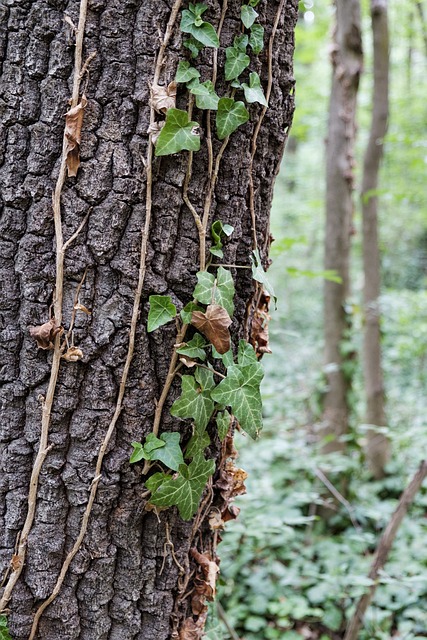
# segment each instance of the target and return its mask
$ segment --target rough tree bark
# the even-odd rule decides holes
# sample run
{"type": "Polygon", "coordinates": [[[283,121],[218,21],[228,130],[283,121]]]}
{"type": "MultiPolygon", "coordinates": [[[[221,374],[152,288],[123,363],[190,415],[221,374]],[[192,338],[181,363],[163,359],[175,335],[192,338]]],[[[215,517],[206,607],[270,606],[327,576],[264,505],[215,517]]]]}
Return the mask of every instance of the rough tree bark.
{"type": "MultiPolygon", "coordinates": [[[[77,539],[95,470],[98,451],[113,416],[126,355],[140,258],[141,235],[146,213],[146,176],[144,164],[149,142],[147,131],[150,122],[149,85],[153,78],[155,59],[174,3],[170,0],[90,0],[84,35],[84,58],[95,51],[85,89],[88,101],[83,124],[80,168],[76,178],[68,178],[62,191],[61,214],[65,242],[89,215],[87,222],[65,255],[63,325],[68,330],[77,289],[86,270],[78,301],[92,312],[76,314],[73,344],[84,352],[82,361],[61,363],[50,421],[48,444],[38,486],[35,518],[27,539],[25,564],[8,603],[10,628],[14,640],[28,639],[36,607],[51,594],[66,555],[77,539]]],[[[97,493],[86,536],[67,573],[58,596],[42,615],[36,637],[45,640],[131,640],[164,640],[177,637],[183,620],[192,616],[190,602],[197,566],[189,554],[191,547],[214,554],[214,535],[206,522],[211,506],[221,508],[220,488],[216,485],[225,453],[214,438],[209,451],[218,469],[193,521],[183,522],[174,507],[158,515],[143,510],[147,501],[140,466],[129,466],[130,444],[151,432],[156,403],[166,378],[176,336],[175,326],[168,325],[148,335],[146,329],[149,294],[168,294],[180,308],[190,300],[198,269],[198,236],[191,214],[182,200],[188,153],[172,156],[154,160],[152,218],[148,241],[147,265],[134,352],[121,411],[105,456],[97,493]]],[[[6,0],[0,9],[0,41],[2,65],[1,125],[1,281],[3,290],[1,314],[0,537],[1,574],[7,570],[27,514],[30,474],[39,446],[42,409],[51,369],[52,351],[38,350],[28,328],[48,321],[51,305],[55,305],[55,249],[52,195],[59,172],[65,114],[72,91],[75,35],[64,13],[77,25],[80,6],[78,0],[6,0]]],[[[292,64],[297,1],[261,1],[256,8],[268,43],[276,16],[281,9],[271,62],[273,83],[269,107],[262,122],[252,165],[258,246],[269,246],[268,217],[273,187],[294,110],[292,64]]],[[[248,265],[253,238],[248,189],[252,139],[261,108],[253,105],[249,122],[232,135],[223,156],[209,216],[236,227],[226,248],[225,263],[248,265]]],[[[236,290],[233,342],[243,335],[254,288],[249,270],[235,269],[236,290]]],[[[202,148],[195,158],[189,194],[196,209],[202,209],[206,187],[206,117],[195,111],[202,128],[202,148]]],[[[166,51],[160,82],[166,86],[174,77],[179,57],[186,57],[176,24],[166,51]]],[[[224,47],[231,45],[240,23],[240,1],[230,0],[222,29],[219,65],[224,65],[224,47]]],[[[168,411],[181,386],[175,379],[162,416],[162,430],[181,431],[183,441],[189,437],[191,424],[172,418],[168,411]]],[[[251,63],[268,85],[268,46],[251,63]]],[[[212,49],[205,49],[196,63],[206,78],[212,77],[212,49]]],[[[209,20],[218,28],[223,3],[209,0],[209,20]]],[[[177,107],[186,108],[185,90],[179,90],[177,107]]],[[[213,139],[215,157],[221,144],[213,139]]]]}
{"type": "MultiPolygon", "coordinates": [[[[364,289],[364,310],[365,320],[363,342],[363,354],[366,402],[366,421],[368,425],[382,426],[386,425],[384,390],[381,351],[380,310],[379,300],[381,287],[380,256],[378,238],[378,177],[383,151],[383,143],[388,125],[389,101],[389,48],[387,0],[371,0],[371,11],[373,42],[373,69],[374,75],[371,128],[364,159],[362,187],[363,243],[364,289]]],[[[374,476],[380,479],[384,474],[384,467],[390,456],[390,445],[386,436],[370,429],[367,434],[368,442],[366,448],[367,461],[374,476]]]]}
{"type": "Polygon", "coordinates": [[[348,327],[348,318],[345,307],[349,291],[349,263],[353,208],[353,153],[355,134],[355,122],[356,100],[362,64],[362,50],[359,0],[336,0],[336,22],[331,56],[333,73],[326,150],[326,220],[324,265],[326,270],[334,270],[343,279],[341,284],[325,280],[324,296],[325,373],[327,380],[321,436],[329,436],[324,451],[339,450],[345,445],[338,438],[348,430],[348,397],[349,383],[343,367],[344,359],[342,348],[348,327]]]}

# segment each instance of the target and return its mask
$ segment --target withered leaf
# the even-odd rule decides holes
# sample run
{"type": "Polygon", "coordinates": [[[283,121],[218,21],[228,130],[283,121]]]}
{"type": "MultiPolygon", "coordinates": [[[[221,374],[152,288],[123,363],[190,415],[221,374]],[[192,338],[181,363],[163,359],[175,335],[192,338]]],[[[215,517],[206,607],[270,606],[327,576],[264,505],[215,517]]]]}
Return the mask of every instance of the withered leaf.
{"type": "Polygon", "coordinates": [[[151,124],[150,125],[147,130],[147,134],[152,135],[152,143],[155,145],[159,136],[161,131],[165,124],[165,121],[161,121],[159,122],[155,122],[151,124]]]}
{"type": "Polygon", "coordinates": [[[82,350],[74,346],[70,346],[72,347],[69,347],[66,353],[62,355],[63,359],[69,362],[75,362],[80,360],[83,358],[83,354],[82,350]]]}
{"type": "Polygon", "coordinates": [[[227,311],[219,305],[211,304],[207,308],[205,313],[198,311],[192,311],[191,323],[204,334],[209,341],[221,355],[229,351],[231,344],[230,334],[228,328],[232,321],[227,311]]]}
{"type": "Polygon", "coordinates": [[[269,337],[268,326],[270,318],[269,311],[270,296],[266,290],[263,290],[257,309],[255,311],[254,316],[252,321],[250,342],[254,348],[258,356],[260,356],[265,353],[271,353],[271,350],[269,346],[269,337]]]}
{"type": "Polygon", "coordinates": [[[210,512],[209,517],[209,525],[212,531],[220,531],[224,529],[224,520],[223,520],[219,511],[215,509],[210,512]]]}
{"type": "Polygon", "coordinates": [[[179,640],[199,640],[203,637],[204,633],[204,629],[208,613],[208,609],[209,608],[205,607],[202,613],[198,617],[197,621],[190,617],[185,619],[179,633],[179,640]]]}
{"type": "Polygon", "coordinates": [[[181,356],[179,359],[186,367],[191,368],[197,365],[198,364],[196,361],[184,356],[181,356]]]}
{"type": "Polygon", "coordinates": [[[159,113],[166,113],[167,109],[175,108],[176,104],[177,83],[173,81],[167,87],[156,84],[152,85],[150,89],[151,95],[151,100],[150,98],[151,106],[159,113]]]}
{"type": "Polygon", "coordinates": [[[219,566],[206,555],[199,552],[194,547],[190,550],[190,554],[201,568],[204,579],[204,594],[208,600],[212,600],[215,598],[216,590],[216,581],[219,570],[219,566]]]}
{"type": "Polygon", "coordinates": [[[71,108],[65,115],[66,121],[64,134],[66,141],[66,149],[65,147],[67,169],[69,178],[70,177],[76,176],[80,163],[80,153],[81,131],[83,120],[84,110],[87,105],[87,98],[83,95],[80,103],[74,107],[71,108]]]}
{"type": "Polygon", "coordinates": [[[74,305],[74,309],[78,311],[80,311],[88,315],[92,314],[90,313],[92,312],[79,302],[74,305]]]}
{"type": "Polygon", "coordinates": [[[62,328],[57,326],[55,317],[50,319],[50,320],[42,325],[29,328],[29,332],[31,337],[35,338],[38,347],[42,349],[53,349],[54,345],[53,343],[55,338],[58,333],[62,332],[62,328]]]}
{"type": "Polygon", "coordinates": [[[11,567],[13,571],[16,571],[21,567],[22,563],[22,559],[19,555],[15,554],[12,555],[11,563],[11,567]]]}

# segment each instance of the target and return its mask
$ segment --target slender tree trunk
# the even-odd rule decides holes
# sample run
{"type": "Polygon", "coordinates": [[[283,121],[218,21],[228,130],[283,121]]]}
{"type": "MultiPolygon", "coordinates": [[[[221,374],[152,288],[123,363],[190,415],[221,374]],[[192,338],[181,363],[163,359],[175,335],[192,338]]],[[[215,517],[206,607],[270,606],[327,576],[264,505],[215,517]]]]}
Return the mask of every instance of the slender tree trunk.
{"type": "MultiPolygon", "coordinates": [[[[368,425],[386,426],[384,387],[383,380],[381,351],[380,306],[379,302],[381,287],[380,260],[378,234],[378,177],[383,151],[383,142],[388,126],[389,102],[389,46],[387,0],[371,0],[371,9],[373,44],[373,66],[374,76],[371,129],[364,159],[362,189],[364,289],[364,309],[365,317],[363,351],[366,403],[366,421],[368,425]]],[[[389,442],[384,434],[370,430],[367,435],[368,439],[366,453],[369,466],[375,477],[383,477],[384,467],[390,456],[389,442]]]]}
{"type": "Polygon", "coordinates": [[[328,388],[325,396],[322,435],[329,436],[324,449],[328,451],[342,449],[344,445],[338,438],[347,431],[349,410],[348,403],[349,382],[343,367],[345,359],[342,348],[349,327],[345,306],[349,291],[349,264],[353,209],[353,155],[355,135],[355,123],[356,101],[360,75],[362,68],[362,50],[359,0],[336,0],[336,21],[331,59],[333,72],[326,151],[326,199],[325,270],[335,270],[342,280],[341,284],[325,281],[324,294],[325,370],[328,388]]]}
{"type": "MultiPolygon", "coordinates": [[[[209,514],[221,512],[225,492],[223,466],[230,451],[213,434],[208,456],[217,462],[217,470],[192,521],[181,520],[175,507],[156,513],[145,510],[147,496],[140,465],[129,465],[132,440],[141,442],[152,429],[157,406],[168,372],[177,337],[174,323],[147,334],[148,295],[168,294],[179,309],[191,300],[199,264],[199,237],[192,214],[182,199],[190,154],[184,152],[147,162],[152,150],[148,129],[153,110],[150,106],[150,85],[155,77],[164,88],[173,80],[179,59],[190,59],[172,11],[182,3],[171,0],[90,0],[84,29],[83,62],[96,51],[79,90],[87,96],[81,143],[81,165],[76,177],[65,178],[65,166],[61,161],[65,115],[75,78],[75,32],[82,0],[8,0],[0,9],[0,41],[2,65],[0,160],[2,257],[0,264],[3,292],[1,313],[0,536],[0,570],[19,577],[5,603],[13,640],[28,640],[37,608],[52,593],[65,558],[78,539],[92,487],[98,487],[86,532],[56,597],[41,616],[35,637],[41,640],[159,640],[200,638],[204,626],[191,599],[200,583],[200,563],[191,548],[215,558],[217,535],[209,525],[209,514]],[[39,350],[28,328],[46,323],[53,314],[62,314],[63,334],[49,334],[54,350],[39,350]],[[76,361],[64,361],[59,349],[74,317],[74,328],[68,337],[69,345],[81,350],[76,361]],[[28,527],[28,494],[33,465],[42,464],[38,484],[32,481],[34,518],[28,527]],[[98,476],[95,467],[108,430],[109,440],[98,476]],[[61,263],[64,254],[63,294],[55,283],[61,263]],[[64,245],[80,226],[80,232],[65,252],[64,245]],[[41,424],[48,425],[45,444],[40,440],[41,424]],[[57,384],[52,386],[52,370],[57,366],[57,384]],[[52,214],[52,194],[57,184],[57,193],[52,214]],[[134,294],[141,287],[141,305],[134,294]],[[135,337],[133,356],[128,346],[135,337]]],[[[268,246],[268,220],[272,191],[294,109],[292,66],[297,0],[262,0],[257,6],[258,22],[265,27],[264,50],[251,58],[251,70],[259,72],[264,90],[272,83],[268,109],[264,115],[260,105],[250,105],[250,121],[233,133],[223,151],[208,220],[219,219],[236,228],[225,249],[226,264],[248,265],[255,235],[260,247],[268,246]],[[253,199],[247,189],[252,166],[253,199]],[[255,212],[255,231],[250,210],[255,212]]],[[[224,48],[231,45],[240,25],[240,2],[209,0],[207,16],[217,30],[223,17],[217,89],[224,96],[224,48]]],[[[188,196],[199,213],[206,202],[209,159],[207,114],[194,108],[193,117],[200,123],[202,146],[194,160],[188,196]]],[[[232,270],[236,286],[233,345],[244,335],[247,309],[255,291],[250,269],[232,270]]],[[[168,409],[180,393],[180,377],[175,377],[161,416],[161,431],[179,431],[185,443],[192,431],[190,422],[172,418],[168,409]]],[[[205,49],[195,63],[205,79],[213,78],[214,50],[205,49]]],[[[180,84],[176,106],[187,109],[188,93],[180,84]]],[[[216,138],[212,120],[213,159],[217,160],[223,144],[216,138]]]]}

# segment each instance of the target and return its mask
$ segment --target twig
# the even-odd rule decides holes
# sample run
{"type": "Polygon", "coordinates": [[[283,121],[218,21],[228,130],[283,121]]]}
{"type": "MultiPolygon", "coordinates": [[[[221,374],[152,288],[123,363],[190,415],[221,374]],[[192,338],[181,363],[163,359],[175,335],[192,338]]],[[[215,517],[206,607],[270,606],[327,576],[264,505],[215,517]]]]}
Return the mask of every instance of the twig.
{"type": "Polygon", "coordinates": [[[354,514],[355,511],[353,506],[351,504],[336,488],[329,480],[324,473],[320,468],[316,468],[315,473],[316,475],[331,493],[345,508],[348,512],[352,523],[354,527],[357,531],[362,530],[354,514]]]}
{"type": "MultiPolygon", "coordinates": [[[[60,590],[72,560],[81,546],[86,533],[90,515],[92,510],[101,476],[102,465],[105,453],[113,433],[122,408],[122,403],[129,371],[133,355],[139,310],[146,269],[146,259],[149,230],[151,220],[152,198],[152,162],[153,154],[152,133],[149,137],[147,160],[146,217],[142,234],[139,273],[137,287],[135,295],[129,335],[129,342],[127,355],[122,375],[114,414],[110,423],[99,450],[94,477],[91,486],[89,498],[83,517],[79,534],[71,550],[68,554],[63,564],[58,578],[51,595],[40,606],[36,612],[33,623],[29,640],[33,640],[37,630],[38,623],[43,612],[56,597],[60,590]]],[[[172,31],[182,0],[176,0],[170,16],[161,47],[157,58],[153,83],[158,83],[163,60],[163,55],[171,35],[172,31]]],[[[155,120],[154,109],[151,105],[150,122],[155,120]]]]}
{"type": "Polygon", "coordinates": [[[73,306],[71,319],[69,328],[66,335],[66,340],[68,340],[72,332],[74,325],[77,310],[76,307],[79,301],[79,295],[87,274],[87,267],[86,267],[82,277],[76,289],[73,302],[73,306]]]}
{"type": "Polygon", "coordinates": [[[386,562],[397,532],[409,508],[427,475],[427,460],[423,460],[418,470],[409,484],[402,494],[397,507],[393,514],[389,523],[384,531],[374,556],[370,571],[368,576],[373,582],[369,588],[368,592],[361,597],[357,605],[356,610],[346,629],[344,640],[356,640],[366,612],[376,591],[379,574],[386,562]]]}
{"type": "Polygon", "coordinates": [[[75,232],[64,244],[62,250],[65,253],[66,250],[69,246],[78,236],[82,230],[88,220],[89,216],[91,212],[91,209],[90,209],[81,223],[75,232]]]}
{"type": "Polygon", "coordinates": [[[223,608],[219,600],[218,600],[216,604],[217,606],[218,617],[219,617],[226,627],[229,633],[232,638],[232,640],[241,640],[240,638],[234,629],[229,622],[224,609],[223,608]]]}
{"type": "Polygon", "coordinates": [[[176,556],[175,552],[175,548],[173,543],[170,538],[169,524],[166,522],[166,541],[163,548],[163,560],[159,575],[162,575],[165,566],[166,560],[168,553],[168,549],[169,547],[173,559],[178,569],[179,569],[180,575],[185,575],[185,570],[179,562],[176,556]]]}

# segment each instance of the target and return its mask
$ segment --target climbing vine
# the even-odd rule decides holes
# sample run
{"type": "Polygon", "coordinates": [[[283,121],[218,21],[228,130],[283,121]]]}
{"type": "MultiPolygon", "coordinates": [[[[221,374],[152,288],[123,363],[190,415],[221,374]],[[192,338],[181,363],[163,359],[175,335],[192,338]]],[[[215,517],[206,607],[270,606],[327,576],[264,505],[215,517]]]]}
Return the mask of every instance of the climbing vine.
{"type": "MultiPolygon", "coordinates": [[[[169,296],[150,295],[147,331],[152,333],[171,321],[177,324],[177,333],[166,379],[156,406],[152,429],[142,442],[132,442],[131,464],[144,463],[142,470],[149,502],[155,510],[176,506],[183,520],[190,520],[196,513],[194,532],[209,512],[211,497],[201,502],[205,488],[211,486],[216,461],[205,456],[214,438],[223,444],[231,428],[237,424],[255,439],[263,426],[260,390],[263,370],[258,358],[261,352],[243,339],[235,346],[230,333],[234,311],[234,282],[231,268],[249,268],[258,288],[267,290],[266,302],[274,293],[263,268],[257,244],[252,175],[257,136],[268,104],[272,80],[271,70],[272,44],[285,0],[281,0],[269,44],[269,82],[265,93],[258,73],[250,69],[251,55],[258,55],[264,47],[264,29],[257,21],[259,0],[249,0],[241,5],[241,23],[232,45],[225,49],[224,80],[227,86],[224,95],[217,94],[216,84],[218,72],[217,53],[228,2],[224,0],[217,30],[206,20],[207,4],[191,3],[180,14],[180,31],[188,37],[182,42],[192,60],[179,60],[174,81],[165,86],[160,83],[166,49],[181,9],[182,0],[175,0],[157,56],[151,90],[146,169],[146,216],[141,232],[139,273],[130,326],[128,347],[114,412],[98,451],[96,467],[77,538],[66,556],[51,594],[36,610],[29,640],[35,639],[41,615],[59,593],[70,565],[83,542],[101,478],[102,464],[122,409],[127,380],[133,356],[145,274],[152,208],[153,158],[188,151],[188,160],[182,197],[193,217],[199,238],[199,271],[192,297],[182,309],[178,309],[169,296]],[[231,135],[249,120],[248,104],[261,104],[262,112],[254,131],[249,172],[249,193],[253,238],[252,251],[245,265],[228,265],[212,262],[224,258],[223,247],[235,229],[217,219],[210,227],[211,244],[207,252],[206,246],[212,201],[223,155],[231,135]],[[187,192],[191,182],[193,155],[200,150],[203,124],[193,119],[193,105],[202,112],[208,156],[207,184],[203,209],[198,213],[187,192]],[[187,442],[181,442],[180,432],[161,432],[161,417],[172,383],[178,375],[181,380],[181,392],[169,411],[176,418],[193,421],[192,435],[187,442]],[[206,47],[213,49],[213,70],[211,79],[203,79],[196,65],[199,54],[206,47]],[[188,93],[187,111],[175,107],[178,85],[188,93]],[[214,136],[222,143],[215,158],[212,140],[214,136]],[[151,473],[155,464],[161,469],[151,473]],[[245,71],[246,82],[240,78],[245,71]]],[[[79,22],[76,32],[76,51],[73,92],[70,109],[67,113],[61,164],[53,199],[56,245],[56,285],[53,317],[30,332],[40,348],[53,350],[50,382],[44,403],[39,451],[33,468],[26,521],[11,562],[11,573],[1,600],[0,611],[4,611],[24,564],[27,540],[34,520],[39,475],[48,450],[48,432],[59,368],[62,362],[75,362],[84,356],[73,341],[73,325],[76,312],[91,313],[79,301],[78,296],[86,275],[86,270],[75,294],[74,306],[68,330],[64,330],[62,318],[65,252],[82,230],[90,214],[90,210],[75,233],[65,243],[62,236],[61,193],[67,174],[76,176],[79,166],[79,147],[86,97],[80,94],[80,83],[95,52],[82,65],[82,50],[88,0],[81,0],[79,22]]],[[[217,565],[192,548],[192,556],[205,573],[213,595],[217,565]]],[[[225,472],[243,487],[244,472],[228,466],[225,472]]],[[[184,594],[188,575],[179,589],[184,594]]],[[[211,527],[217,531],[222,525],[215,522],[211,527]]],[[[2,615],[1,624],[6,627],[6,619],[2,615]]],[[[203,612],[205,593],[201,599],[203,612]]],[[[168,535],[168,546],[173,546],[168,535]]]]}

